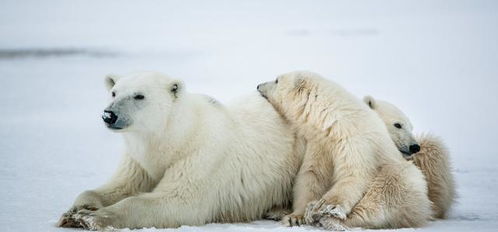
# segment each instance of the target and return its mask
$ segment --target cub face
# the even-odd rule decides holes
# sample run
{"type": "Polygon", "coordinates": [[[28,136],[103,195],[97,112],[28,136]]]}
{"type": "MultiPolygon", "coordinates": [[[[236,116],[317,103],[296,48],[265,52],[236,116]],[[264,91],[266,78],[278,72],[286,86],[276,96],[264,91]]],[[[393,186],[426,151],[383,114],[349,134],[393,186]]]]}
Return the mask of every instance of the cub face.
{"type": "Polygon", "coordinates": [[[298,117],[299,117],[298,112],[302,112],[302,108],[306,105],[310,92],[316,90],[311,81],[307,81],[312,78],[313,73],[301,72],[292,72],[278,76],[274,81],[265,82],[258,85],[257,88],[258,92],[272,104],[275,109],[286,118],[291,121],[297,121],[298,117]]]}
{"type": "Polygon", "coordinates": [[[132,131],[153,131],[158,128],[164,126],[175,102],[180,98],[183,91],[183,84],[179,81],[173,80],[168,77],[158,73],[148,72],[142,72],[140,73],[135,73],[123,76],[109,75],[105,76],[105,83],[111,97],[111,101],[105,109],[103,113],[102,118],[107,127],[112,130],[117,132],[132,131]]]}
{"type": "Polygon", "coordinates": [[[408,118],[403,112],[393,105],[385,101],[377,100],[370,96],[364,97],[364,102],[373,110],[378,114],[385,124],[392,139],[400,151],[406,159],[409,159],[416,153],[420,150],[420,146],[414,138],[412,131],[413,129],[412,125],[408,118]]]}

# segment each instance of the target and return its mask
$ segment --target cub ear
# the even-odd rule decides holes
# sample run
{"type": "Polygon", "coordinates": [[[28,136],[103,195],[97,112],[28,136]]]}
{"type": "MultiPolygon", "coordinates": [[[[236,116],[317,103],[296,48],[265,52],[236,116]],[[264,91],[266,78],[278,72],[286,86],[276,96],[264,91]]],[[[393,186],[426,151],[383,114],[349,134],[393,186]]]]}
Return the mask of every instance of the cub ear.
{"type": "Polygon", "coordinates": [[[368,95],[364,97],[363,100],[371,109],[375,109],[376,108],[376,104],[375,100],[372,96],[368,96],[368,95]]]}
{"type": "Polygon", "coordinates": [[[114,74],[109,74],[105,76],[105,83],[107,90],[108,90],[112,89],[120,77],[118,75],[114,74]]]}
{"type": "Polygon", "coordinates": [[[180,94],[184,91],[184,85],[182,81],[178,80],[174,80],[174,81],[170,83],[168,88],[170,92],[173,96],[174,98],[178,98],[180,94]]]}

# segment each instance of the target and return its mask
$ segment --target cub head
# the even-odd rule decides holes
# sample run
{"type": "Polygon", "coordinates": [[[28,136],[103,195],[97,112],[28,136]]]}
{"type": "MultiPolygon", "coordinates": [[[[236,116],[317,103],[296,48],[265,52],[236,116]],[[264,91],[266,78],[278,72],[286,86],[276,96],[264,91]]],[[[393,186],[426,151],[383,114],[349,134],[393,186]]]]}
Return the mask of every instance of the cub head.
{"type": "MultiPolygon", "coordinates": [[[[296,122],[300,117],[303,112],[305,107],[309,102],[312,92],[316,90],[316,82],[311,80],[316,78],[317,75],[309,72],[293,72],[285,74],[279,76],[273,81],[262,83],[257,86],[257,89],[262,96],[268,100],[279,113],[292,122],[296,122]]],[[[313,99],[315,96],[313,93],[313,99]]]]}
{"type": "Polygon", "coordinates": [[[371,109],[375,111],[378,115],[384,122],[392,139],[404,157],[408,159],[412,157],[415,153],[419,152],[420,148],[412,133],[413,128],[411,123],[403,112],[393,105],[385,101],[377,100],[370,96],[364,97],[364,101],[371,109]]]}
{"type": "Polygon", "coordinates": [[[163,74],[151,72],[141,72],[122,76],[114,75],[107,75],[105,78],[105,83],[112,101],[105,109],[103,113],[102,118],[108,128],[114,131],[151,131],[165,126],[166,121],[174,106],[182,97],[183,89],[183,82],[171,79],[163,74]]]}

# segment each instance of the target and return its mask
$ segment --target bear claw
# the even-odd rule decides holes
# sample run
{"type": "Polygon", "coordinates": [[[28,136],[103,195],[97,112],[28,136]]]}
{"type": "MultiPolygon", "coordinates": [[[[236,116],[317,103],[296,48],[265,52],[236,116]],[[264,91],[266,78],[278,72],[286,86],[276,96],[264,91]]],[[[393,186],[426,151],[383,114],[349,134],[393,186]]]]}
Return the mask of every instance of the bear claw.
{"type": "Polygon", "coordinates": [[[289,215],[284,216],[281,221],[281,224],[288,227],[297,226],[299,226],[305,224],[304,216],[300,215],[289,214],[289,215]]]}

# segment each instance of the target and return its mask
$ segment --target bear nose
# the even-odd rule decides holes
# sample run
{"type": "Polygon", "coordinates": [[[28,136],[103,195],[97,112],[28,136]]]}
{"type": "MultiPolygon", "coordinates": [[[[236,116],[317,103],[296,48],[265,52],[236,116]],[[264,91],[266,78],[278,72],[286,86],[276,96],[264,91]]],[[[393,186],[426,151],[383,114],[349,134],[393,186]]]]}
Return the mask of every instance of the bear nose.
{"type": "Polygon", "coordinates": [[[112,111],[105,110],[102,115],[102,118],[105,123],[110,124],[114,124],[117,120],[118,118],[116,114],[112,111]]]}
{"type": "Polygon", "coordinates": [[[412,144],[414,145],[410,145],[409,149],[411,154],[414,154],[420,151],[420,146],[417,144],[412,144]]]}
{"type": "Polygon", "coordinates": [[[258,86],[257,84],[257,90],[259,90],[261,85],[260,83],[258,86]]]}

